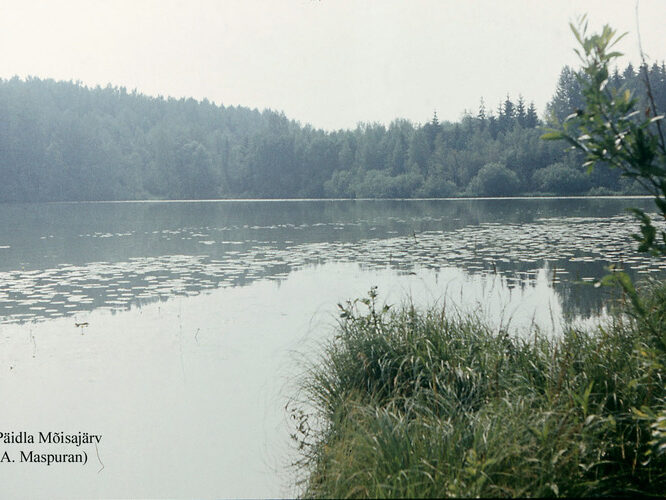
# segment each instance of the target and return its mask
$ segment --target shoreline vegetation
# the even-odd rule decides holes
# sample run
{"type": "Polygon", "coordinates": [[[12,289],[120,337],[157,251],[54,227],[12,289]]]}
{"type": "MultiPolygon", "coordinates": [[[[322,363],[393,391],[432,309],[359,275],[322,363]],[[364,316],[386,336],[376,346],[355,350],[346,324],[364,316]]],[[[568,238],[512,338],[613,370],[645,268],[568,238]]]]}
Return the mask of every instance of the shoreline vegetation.
{"type": "Polygon", "coordinates": [[[508,497],[663,495],[666,484],[666,418],[654,412],[666,404],[666,283],[646,284],[640,296],[646,315],[638,316],[626,297],[615,305],[610,321],[589,330],[569,328],[557,339],[536,330],[520,337],[506,329],[494,330],[475,317],[444,308],[416,309],[411,303],[398,308],[378,304],[376,289],[366,298],[341,304],[339,325],[335,337],[324,346],[321,358],[311,363],[302,380],[300,399],[310,411],[292,415],[299,424],[294,436],[302,455],[296,467],[305,477],[303,498],[508,497]]]}
{"type": "MultiPolygon", "coordinates": [[[[461,314],[445,307],[419,310],[411,303],[397,308],[379,304],[375,287],[366,298],[340,304],[340,317],[335,336],[323,346],[322,356],[308,365],[300,383],[300,410],[291,410],[297,425],[293,437],[301,453],[295,467],[301,474],[304,498],[526,497],[663,496],[666,489],[666,281],[647,281],[636,287],[621,269],[612,268],[596,285],[613,285],[622,297],[610,304],[611,316],[586,329],[569,325],[559,336],[545,334],[534,328],[527,336],[505,328],[493,329],[472,314],[461,314]]],[[[666,258],[666,232],[661,224],[666,217],[666,142],[657,105],[646,66],[642,68],[648,100],[641,102],[630,90],[613,86],[608,64],[622,54],[610,49],[621,39],[608,25],[598,34],[587,36],[585,16],[571,29],[579,43],[583,68],[575,78],[583,100],[573,114],[553,120],[553,128],[542,138],[569,142],[591,172],[596,164],[611,165],[617,174],[642,185],[655,201],[658,222],[640,209],[631,209],[639,224],[638,251],[666,258]]]]}
{"type": "MultiPolygon", "coordinates": [[[[458,201],[511,200],[537,200],[560,199],[652,199],[651,195],[624,194],[612,195],[551,195],[536,195],[481,197],[483,196],[455,196],[438,198],[434,197],[428,198],[221,198],[199,199],[135,199],[101,200],[57,201],[35,202],[36,203],[60,204],[79,203],[103,204],[108,203],[203,203],[226,202],[260,202],[264,203],[281,202],[331,202],[348,201],[371,202],[394,201],[458,201]]],[[[1,202],[0,203],[34,203],[32,202],[1,202]]]]}

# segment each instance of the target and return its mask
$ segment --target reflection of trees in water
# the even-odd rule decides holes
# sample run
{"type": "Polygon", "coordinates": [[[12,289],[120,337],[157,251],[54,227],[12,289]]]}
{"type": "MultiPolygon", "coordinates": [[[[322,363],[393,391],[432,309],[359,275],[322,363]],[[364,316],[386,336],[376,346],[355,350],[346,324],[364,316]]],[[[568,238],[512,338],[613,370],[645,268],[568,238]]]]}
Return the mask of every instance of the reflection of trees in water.
{"type": "MultiPolygon", "coordinates": [[[[318,251],[311,252],[319,260],[305,258],[288,262],[282,259],[297,255],[291,251],[273,252],[239,253],[239,260],[217,261],[201,256],[137,260],[119,265],[104,263],[94,263],[85,268],[73,266],[45,271],[28,277],[12,272],[14,279],[3,279],[6,298],[0,306],[0,314],[6,322],[21,322],[68,316],[97,309],[125,310],[167,300],[174,297],[196,295],[222,287],[247,286],[258,280],[284,280],[294,270],[324,264],[320,269],[324,283],[332,271],[325,264],[344,261],[318,251]]],[[[537,286],[537,277],[544,278],[557,295],[564,311],[570,316],[588,317],[600,313],[605,300],[613,297],[614,289],[593,287],[591,283],[581,284],[580,277],[600,277],[605,273],[604,265],[598,262],[582,263],[548,262],[538,265],[522,263],[497,265],[494,261],[485,261],[482,266],[471,266],[466,272],[492,284],[498,274],[502,279],[504,294],[518,288],[524,293],[537,286]]],[[[411,274],[426,267],[435,272],[452,267],[432,264],[424,266],[417,261],[397,260],[390,264],[368,253],[366,260],[350,254],[347,261],[360,263],[361,269],[411,274]]]]}
{"type": "MultiPolygon", "coordinates": [[[[650,200],[596,199],[497,199],[493,200],[351,201],[314,201],[254,202],[4,205],[0,211],[1,245],[10,247],[2,249],[0,294],[6,294],[0,308],[0,315],[20,320],[66,315],[103,307],[121,309],[225,286],[243,286],[260,279],[281,279],[293,270],[322,262],[354,262],[376,268],[388,267],[401,271],[423,268],[461,267],[472,273],[499,273],[509,278],[508,283],[525,286],[547,262],[549,272],[555,271],[554,288],[563,300],[565,311],[585,315],[599,311],[609,291],[574,283],[581,278],[599,278],[606,273],[604,266],[630,255],[633,248],[626,235],[605,235],[610,227],[632,232],[622,224],[625,205],[649,205],[650,200]]],[[[632,265],[648,265],[635,260],[632,265]]]]}
{"type": "Polygon", "coordinates": [[[253,243],[274,242],[276,246],[331,241],[353,242],[369,238],[404,236],[427,231],[450,231],[483,223],[520,224],[533,222],[545,217],[606,217],[622,214],[627,205],[650,208],[650,200],[602,199],[524,199],[462,200],[347,200],[287,201],[171,203],[81,203],[3,205],[0,209],[0,245],[11,245],[10,249],[1,249],[0,269],[41,269],[65,263],[82,265],[89,262],[126,260],[131,257],[157,256],[178,253],[197,255],[221,256],[235,244],[241,242],[241,248],[249,248],[253,243]],[[201,245],[193,234],[206,234],[220,243],[228,242],[229,247],[220,246],[208,247],[201,245]]]}

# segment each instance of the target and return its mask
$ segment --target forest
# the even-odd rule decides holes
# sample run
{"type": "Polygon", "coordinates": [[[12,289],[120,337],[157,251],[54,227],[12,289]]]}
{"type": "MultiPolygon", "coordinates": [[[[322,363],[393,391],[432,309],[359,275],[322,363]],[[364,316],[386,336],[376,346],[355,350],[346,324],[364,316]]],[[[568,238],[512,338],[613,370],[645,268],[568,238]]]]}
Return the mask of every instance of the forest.
{"type": "MultiPolygon", "coordinates": [[[[573,68],[564,67],[553,96],[542,116],[521,96],[513,100],[509,95],[492,110],[481,100],[477,113],[465,112],[459,122],[439,122],[436,112],[421,125],[399,118],[387,126],[375,123],[360,124],[353,130],[324,131],[289,119],[281,112],[220,105],[211,102],[148,96],[114,86],[89,88],[81,83],[36,78],[0,80],[0,202],[160,199],[267,198],[399,198],[477,196],[642,194],[638,184],[609,168],[596,168],[590,175],[580,168],[580,156],[559,143],[539,140],[545,125],[560,122],[582,105],[581,82],[573,68]]],[[[645,101],[644,78],[648,76],[658,108],[666,109],[666,67],[663,63],[635,68],[631,65],[612,74],[607,85],[627,89],[645,101]]]]}

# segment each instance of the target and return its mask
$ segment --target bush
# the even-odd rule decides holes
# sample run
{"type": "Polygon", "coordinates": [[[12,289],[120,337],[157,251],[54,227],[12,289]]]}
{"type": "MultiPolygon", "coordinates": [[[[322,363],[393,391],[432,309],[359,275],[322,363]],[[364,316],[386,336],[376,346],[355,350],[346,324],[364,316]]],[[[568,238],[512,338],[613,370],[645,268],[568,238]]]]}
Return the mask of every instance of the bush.
{"type": "Polygon", "coordinates": [[[589,177],[584,172],[565,165],[561,163],[554,163],[544,168],[536,170],[533,175],[533,181],[537,189],[542,192],[561,195],[580,194],[588,190],[590,186],[589,177]]]}
{"type": "Polygon", "coordinates": [[[324,191],[327,197],[353,197],[353,192],[351,188],[352,182],[353,180],[351,172],[347,171],[336,171],[329,180],[324,183],[324,191]]]}
{"type": "Polygon", "coordinates": [[[457,186],[452,182],[448,180],[445,180],[436,176],[429,176],[426,180],[423,186],[416,194],[420,197],[441,197],[439,198],[449,197],[457,195],[459,191],[457,186]]]}
{"type": "Polygon", "coordinates": [[[395,176],[391,176],[388,172],[381,170],[368,170],[363,180],[356,188],[356,193],[358,197],[376,198],[403,198],[413,196],[423,183],[423,177],[415,173],[408,173],[395,176]]]}
{"type": "Polygon", "coordinates": [[[618,195],[619,193],[610,189],[606,187],[600,186],[596,186],[588,190],[587,195],[592,196],[609,196],[618,195]]]}
{"type": "Polygon", "coordinates": [[[508,196],[517,194],[520,183],[517,174],[500,163],[488,163],[482,167],[474,178],[470,182],[467,189],[468,193],[472,195],[489,196],[508,196]]]}

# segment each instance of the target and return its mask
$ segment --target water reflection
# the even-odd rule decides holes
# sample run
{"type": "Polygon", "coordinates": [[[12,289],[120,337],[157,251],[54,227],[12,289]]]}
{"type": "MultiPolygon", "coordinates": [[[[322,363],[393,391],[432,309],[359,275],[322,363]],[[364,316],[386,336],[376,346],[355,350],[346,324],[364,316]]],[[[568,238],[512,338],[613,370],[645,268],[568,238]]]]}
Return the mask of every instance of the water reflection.
{"type": "Polygon", "coordinates": [[[495,200],[353,201],[249,201],[182,203],[85,203],[0,206],[0,316],[5,324],[61,317],[95,309],[121,309],[220,287],[245,285],[262,278],[282,279],[295,270],[326,262],[355,262],[368,269],[394,268],[401,272],[456,267],[490,280],[502,275],[509,287],[532,286],[539,272],[546,272],[551,285],[564,300],[564,309],[584,316],[601,309],[602,292],[579,283],[603,276],[605,266],[613,262],[636,276],[664,272],[666,263],[635,254],[630,234],[637,227],[634,219],[623,210],[628,205],[650,208],[650,199],[503,199],[495,200]]]}
{"type": "Polygon", "coordinates": [[[362,296],[374,285],[379,285],[380,299],[394,305],[410,297],[416,304],[440,304],[451,314],[461,311],[476,314],[497,329],[560,331],[568,314],[600,313],[604,290],[575,283],[603,275],[605,265],[614,261],[638,277],[663,272],[665,264],[635,255],[629,235],[637,225],[623,210],[629,204],[650,208],[649,200],[336,201],[0,205],[0,364],[4,405],[3,428],[34,432],[46,430],[89,431],[104,434],[99,452],[106,467],[100,475],[95,460],[87,468],[54,471],[39,464],[24,464],[2,479],[0,497],[49,498],[55,490],[72,497],[294,497],[293,480],[278,477],[289,457],[289,433],[284,407],[295,391],[285,389],[299,371],[293,362],[293,349],[310,357],[333,332],[337,302],[362,296]]]}
{"type": "MultiPolygon", "coordinates": [[[[331,337],[337,316],[336,303],[365,295],[371,285],[379,286],[380,300],[393,304],[412,299],[416,304],[437,303],[450,315],[472,312],[497,329],[510,327],[512,331],[559,330],[562,303],[550,284],[547,271],[538,272],[532,283],[512,286],[506,276],[470,274],[459,268],[424,269],[398,274],[385,268],[360,270],[354,263],[327,263],[292,272],[283,281],[257,280],[244,287],[224,287],[191,297],[179,297],[118,314],[98,310],[80,315],[86,327],[76,329],[70,317],[21,325],[7,323],[0,328],[0,386],[4,404],[2,428],[36,433],[44,430],[85,431],[104,435],[98,451],[91,444],[83,448],[92,458],[86,467],[54,469],[38,464],[22,464],[1,478],[0,498],[51,498],[54,491],[71,498],[292,498],[298,493],[287,465],[295,458],[289,436],[294,430],[284,407],[296,393],[295,382],[303,367],[294,360],[313,358],[320,353],[320,342],[331,337]],[[99,474],[98,453],[106,468],[99,474]]],[[[7,451],[13,456],[21,446],[8,444],[7,451]]],[[[38,451],[54,452],[44,444],[38,451]]]]}

